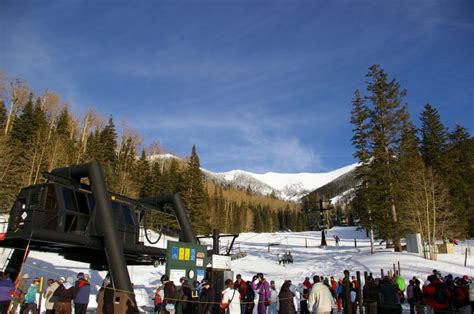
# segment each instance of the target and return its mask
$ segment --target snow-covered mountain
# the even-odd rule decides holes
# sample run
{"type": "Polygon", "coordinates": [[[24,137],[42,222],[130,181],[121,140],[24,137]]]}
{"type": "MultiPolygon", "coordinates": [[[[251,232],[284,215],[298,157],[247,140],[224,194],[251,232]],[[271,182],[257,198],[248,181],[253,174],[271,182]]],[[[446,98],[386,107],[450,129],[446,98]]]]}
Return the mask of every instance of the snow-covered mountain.
{"type": "Polygon", "coordinates": [[[249,188],[254,192],[264,195],[269,195],[273,194],[282,199],[295,201],[314,190],[329,183],[337,178],[354,170],[357,164],[353,164],[348,166],[325,173],[280,173],[270,172],[263,174],[258,174],[241,170],[235,170],[227,172],[215,173],[203,170],[206,176],[212,180],[222,183],[241,188],[249,188]]]}
{"type": "MultiPolygon", "coordinates": [[[[356,163],[329,172],[321,173],[281,173],[271,172],[260,174],[242,170],[234,170],[226,172],[219,172],[217,173],[201,168],[207,180],[210,180],[216,183],[230,186],[242,189],[250,189],[253,193],[257,193],[265,196],[272,195],[285,200],[297,201],[303,196],[331,182],[339,177],[351,172],[357,167],[356,163]]],[[[148,155],[149,160],[160,160],[174,158],[181,159],[171,154],[148,155]]]]}

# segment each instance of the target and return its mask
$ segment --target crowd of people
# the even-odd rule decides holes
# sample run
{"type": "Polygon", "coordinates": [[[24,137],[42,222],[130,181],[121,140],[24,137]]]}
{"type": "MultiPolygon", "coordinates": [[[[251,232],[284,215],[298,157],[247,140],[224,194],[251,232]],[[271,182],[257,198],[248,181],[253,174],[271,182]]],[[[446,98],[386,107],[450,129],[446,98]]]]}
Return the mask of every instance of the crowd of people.
{"type": "MultiPolygon", "coordinates": [[[[262,273],[258,273],[250,280],[245,280],[237,273],[235,280],[229,278],[224,282],[225,288],[213,287],[210,281],[206,279],[189,283],[186,277],[181,277],[179,290],[167,275],[163,275],[158,286],[152,296],[155,304],[154,312],[162,314],[175,313],[179,309],[184,314],[212,314],[216,313],[239,314],[247,314],[342,313],[346,314],[367,313],[371,314],[402,313],[402,303],[406,303],[411,313],[450,313],[471,314],[474,307],[474,284],[469,276],[457,277],[450,275],[442,276],[440,272],[435,270],[422,281],[420,277],[407,280],[398,274],[381,278],[374,278],[370,275],[366,277],[363,285],[355,276],[351,276],[346,269],[337,280],[332,276],[320,276],[306,277],[302,283],[295,283],[290,280],[284,280],[278,291],[274,280],[268,281],[262,273]]],[[[88,275],[81,272],[75,278],[71,277],[47,280],[47,287],[42,293],[45,303],[46,313],[71,314],[74,307],[74,313],[86,313],[91,292],[88,275]]],[[[40,278],[31,279],[26,272],[15,286],[7,273],[0,272],[0,313],[37,313],[40,278]]],[[[102,298],[100,303],[103,313],[113,313],[113,296],[114,290],[109,276],[106,276],[99,292],[102,298]]]]}
{"type": "MultiPolygon", "coordinates": [[[[86,314],[89,301],[90,291],[89,275],[81,272],[75,277],[59,277],[57,280],[53,279],[48,279],[46,288],[41,296],[45,301],[45,309],[47,314],[71,314],[74,307],[74,313],[79,314],[86,314]]],[[[28,273],[24,273],[16,285],[12,282],[8,273],[0,272],[0,313],[18,313],[23,314],[32,313],[36,314],[38,311],[38,295],[40,291],[41,278],[35,278],[28,284],[30,278],[28,273]]]]}
{"type": "Polygon", "coordinates": [[[426,279],[422,284],[421,280],[415,277],[407,280],[398,274],[381,278],[366,277],[364,284],[360,283],[355,276],[351,276],[347,269],[337,281],[333,276],[322,276],[316,275],[311,278],[307,277],[302,283],[294,283],[290,280],[285,280],[278,291],[273,280],[268,281],[261,272],[254,276],[251,280],[245,281],[239,273],[234,281],[230,278],[225,281],[225,289],[217,295],[209,280],[204,279],[200,282],[193,282],[199,296],[193,301],[191,294],[192,289],[184,276],[181,280],[182,287],[179,293],[173,283],[165,274],[162,278],[162,285],[157,288],[155,299],[159,299],[155,308],[156,313],[174,313],[179,306],[183,313],[211,314],[216,313],[241,314],[255,314],[334,313],[355,314],[359,313],[378,314],[402,313],[402,304],[406,302],[411,314],[418,313],[451,313],[470,314],[474,299],[474,285],[468,275],[454,278],[451,274],[443,277],[436,269],[426,279]]]}

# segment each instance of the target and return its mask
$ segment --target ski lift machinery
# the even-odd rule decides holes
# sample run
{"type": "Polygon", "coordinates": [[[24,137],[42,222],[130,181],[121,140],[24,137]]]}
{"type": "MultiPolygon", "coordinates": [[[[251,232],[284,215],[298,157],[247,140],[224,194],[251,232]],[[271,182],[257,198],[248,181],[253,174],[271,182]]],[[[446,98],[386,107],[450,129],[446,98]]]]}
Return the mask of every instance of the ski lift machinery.
{"type": "Polygon", "coordinates": [[[198,240],[193,230],[184,205],[178,194],[157,196],[150,196],[137,200],[108,192],[100,164],[96,160],[89,163],[55,169],[50,173],[43,173],[48,182],[23,188],[18,195],[10,212],[7,229],[0,236],[0,247],[13,249],[4,271],[8,272],[13,280],[17,278],[25,257],[25,250],[32,250],[57,253],[71,260],[89,263],[91,268],[97,270],[108,270],[116,290],[125,292],[123,303],[137,310],[135,298],[126,265],[158,265],[166,260],[166,249],[146,245],[140,238],[140,228],[144,228],[144,235],[149,244],[156,244],[163,234],[178,236],[180,241],[197,244],[198,240]]]}

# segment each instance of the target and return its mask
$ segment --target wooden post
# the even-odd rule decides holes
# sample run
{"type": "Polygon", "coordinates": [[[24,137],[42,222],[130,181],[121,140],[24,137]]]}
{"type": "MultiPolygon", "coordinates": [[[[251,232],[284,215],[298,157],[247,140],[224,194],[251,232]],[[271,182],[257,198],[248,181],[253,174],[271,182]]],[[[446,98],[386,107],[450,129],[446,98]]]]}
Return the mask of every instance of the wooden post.
{"type": "Polygon", "coordinates": [[[397,274],[396,269],[396,265],[394,262],[393,267],[393,275],[395,276],[397,274]]]}
{"type": "Polygon", "coordinates": [[[305,248],[309,247],[307,245],[307,238],[305,238],[305,248]]]}
{"type": "Polygon", "coordinates": [[[357,240],[358,239],[354,238],[354,246],[357,247],[357,240]]]}
{"type": "Polygon", "coordinates": [[[384,277],[384,271],[385,270],[381,269],[381,279],[385,278],[384,277]]]}
{"type": "Polygon", "coordinates": [[[361,284],[361,280],[360,271],[356,271],[356,277],[358,282],[357,293],[357,298],[359,309],[359,313],[363,313],[362,294],[361,284]]]}
{"type": "Polygon", "coordinates": [[[467,263],[468,248],[466,248],[465,251],[465,256],[464,267],[466,267],[467,263]]]}
{"type": "Polygon", "coordinates": [[[400,261],[398,261],[398,273],[401,277],[401,272],[400,261]]]}

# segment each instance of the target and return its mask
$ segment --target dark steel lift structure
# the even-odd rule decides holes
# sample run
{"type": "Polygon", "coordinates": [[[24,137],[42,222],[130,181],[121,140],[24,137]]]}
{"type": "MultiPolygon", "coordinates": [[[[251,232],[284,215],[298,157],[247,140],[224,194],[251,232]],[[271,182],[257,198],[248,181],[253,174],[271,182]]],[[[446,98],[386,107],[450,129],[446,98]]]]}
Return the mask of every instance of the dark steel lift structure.
{"type": "Polygon", "coordinates": [[[23,188],[20,192],[11,210],[6,232],[0,239],[0,247],[14,248],[4,271],[10,273],[12,280],[16,280],[27,251],[32,250],[57,253],[68,259],[88,263],[92,269],[109,271],[114,287],[118,291],[125,292],[123,303],[128,305],[127,313],[138,311],[128,271],[127,265],[156,265],[166,260],[166,249],[148,246],[139,240],[140,227],[145,227],[145,238],[151,243],[150,238],[146,233],[154,229],[158,241],[162,234],[179,234],[179,240],[197,245],[198,241],[186,212],[186,208],[178,195],[151,196],[142,198],[139,201],[108,192],[100,164],[96,160],[88,163],[55,169],[50,173],[43,173],[48,182],[23,188]]]}

